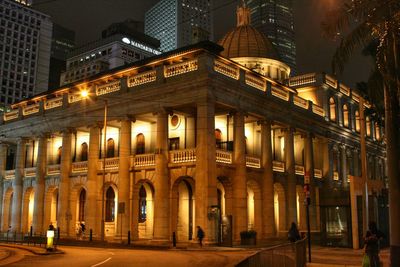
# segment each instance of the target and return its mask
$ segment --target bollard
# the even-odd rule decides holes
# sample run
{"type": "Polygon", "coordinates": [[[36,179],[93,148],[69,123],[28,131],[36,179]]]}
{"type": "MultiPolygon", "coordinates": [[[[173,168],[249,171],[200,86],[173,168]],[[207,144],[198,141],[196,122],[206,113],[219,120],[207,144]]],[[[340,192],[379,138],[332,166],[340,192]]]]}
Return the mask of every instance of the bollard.
{"type": "Polygon", "coordinates": [[[130,233],[132,232],[128,231],[128,237],[127,235],[128,241],[127,239],[128,245],[130,245],[131,241],[130,233]]]}
{"type": "Polygon", "coordinates": [[[173,234],[172,239],[173,243],[173,247],[176,247],[176,235],[174,231],[173,234]]]}
{"type": "Polygon", "coordinates": [[[30,226],[30,237],[34,236],[33,235],[33,226],[30,226]]]}
{"type": "Polygon", "coordinates": [[[92,232],[93,234],[92,229],[90,229],[89,236],[89,240],[91,243],[92,239],[92,232]]]}

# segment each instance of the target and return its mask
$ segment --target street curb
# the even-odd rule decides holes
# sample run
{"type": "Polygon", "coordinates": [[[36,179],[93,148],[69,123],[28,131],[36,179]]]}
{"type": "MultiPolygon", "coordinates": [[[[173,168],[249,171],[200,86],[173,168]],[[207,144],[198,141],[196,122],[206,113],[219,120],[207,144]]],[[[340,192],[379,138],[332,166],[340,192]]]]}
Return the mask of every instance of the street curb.
{"type": "Polygon", "coordinates": [[[13,248],[19,249],[31,252],[32,254],[39,255],[45,255],[60,254],[64,254],[64,252],[60,250],[57,250],[53,252],[46,251],[45,249],[40,248],[40,250],[45,250],[42,252],[38,252],[39,248],[34,249],[29,247],[30,246],[14,245],[4,244],[0,243],[0,247],[4,247],[13,248]]]}
{"type": "Polygon", "coordinates": [[[356,265],[340,264],[333,264],[317,263],[307,263],[306,267],[361,267],[361,265],[356,265]]]}

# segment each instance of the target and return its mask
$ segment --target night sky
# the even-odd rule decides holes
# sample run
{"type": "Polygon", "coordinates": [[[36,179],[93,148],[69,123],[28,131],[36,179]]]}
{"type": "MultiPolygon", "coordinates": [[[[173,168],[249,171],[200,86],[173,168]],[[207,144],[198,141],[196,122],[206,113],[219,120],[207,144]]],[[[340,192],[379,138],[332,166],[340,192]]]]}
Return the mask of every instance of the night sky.
{"type": "MultiPolygon", "coordinates": [[[[100,38],[102,29],[106,28],[109,24],[122,21],[128,18],[144,21],[144,13],[159,0],[34,0],[35,8],[51,16],[54,22],[75,31],[76,35],[76,41],[78,46],[100,38]]],[[[336,43],[322,37],[320,25],[324,15],[324,10],[330,6],[338,2],[337,0],[293,0],[294,3],[298,74],[310,72],[331,72],[331,58],[333,54],[336,43]]],[[[214,0],[214,38],[216,42],[228,31],[236,25],[236,17],[235,10],[239,0],[214,0]]],[[[366,80],[370,71],[372,64],[370,59],[363,57],[359,51],[357,54],[347,66],[343,74],[342,79],[347,85],[354,86],[356,82],[366,80]]]]}

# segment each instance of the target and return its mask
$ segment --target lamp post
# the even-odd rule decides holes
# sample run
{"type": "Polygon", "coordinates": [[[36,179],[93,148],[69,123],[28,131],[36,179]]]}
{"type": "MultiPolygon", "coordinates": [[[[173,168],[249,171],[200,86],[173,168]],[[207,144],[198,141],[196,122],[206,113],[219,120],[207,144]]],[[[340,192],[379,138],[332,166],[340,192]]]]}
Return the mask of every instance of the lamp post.
{"type": "Polygon", "coordinates": [[[107,136],[107,118],[108,104],[107,100],[104,100],[104,123],[103,125],[104,129],[104,133],[103,140],[104,148],[102,172],[102,213],[101,218],[102,216],[101,223],[101,240],[104,241],[105,235],[105,202],[104,198],[105,190],[105,175],[106,165],[107,147],[106,143],[107,139],[106,134],[107,136]]]}

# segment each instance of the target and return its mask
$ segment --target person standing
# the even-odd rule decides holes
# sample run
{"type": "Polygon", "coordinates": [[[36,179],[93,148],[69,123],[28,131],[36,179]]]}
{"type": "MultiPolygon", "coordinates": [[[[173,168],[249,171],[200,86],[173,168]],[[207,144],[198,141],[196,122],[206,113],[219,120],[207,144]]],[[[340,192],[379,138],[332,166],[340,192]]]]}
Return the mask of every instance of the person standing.
{"type": "Polygon", "coordinates": [[[288,238],[290,242],[296,242],[296,241],[301,239],[300,234],[295,222],[292,222],[291,226],[288,233],[288,238]]]}
{"type": "Polygon", "coordinates": [[[204,231],[203,230],[200,226],[197,226],[197,238],[199,241],[200,247],[202,247],[202,241],[205,235],[204,231]]]}
{"type": "Polygon", "coordinates": [[[369,225],[369,229],[366,234],[365,241],[365,252],[369,258],[370,262],[370,267],[379,267],[380,265],[379,250],[379,242],[384,236],[382,232],[378,230],[377,226],[375,222],[370,222],[369,225]]]}

